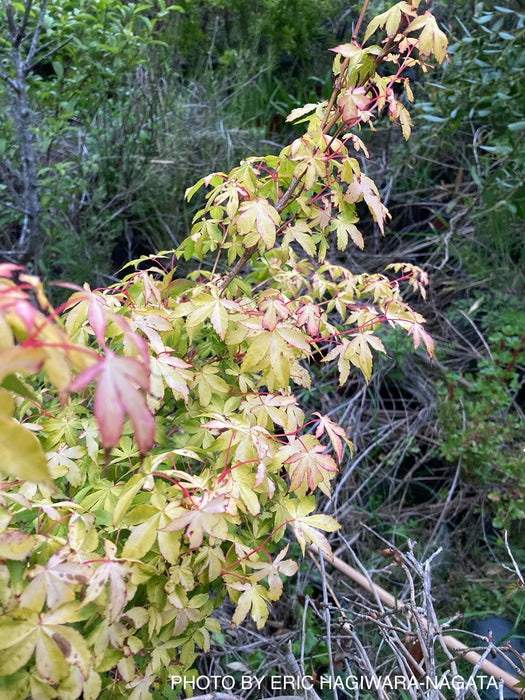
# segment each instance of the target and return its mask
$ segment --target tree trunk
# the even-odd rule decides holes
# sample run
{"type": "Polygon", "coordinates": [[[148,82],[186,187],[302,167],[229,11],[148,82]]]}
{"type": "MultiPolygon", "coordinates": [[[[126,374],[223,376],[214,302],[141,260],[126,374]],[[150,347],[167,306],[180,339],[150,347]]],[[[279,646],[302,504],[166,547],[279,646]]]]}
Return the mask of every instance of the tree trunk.
{"type": "Polygon", "coordinates": [[[36,273],[38,268],[41,239],[40,232],[40,204],[37,160],[37,148],[32,127],[32,115],[29,102],[27,79],[37,47],[38,38],[46,11],[47,0],[42,1],[36,26],[30,37],[27,32],[33,0],[26,0],[22,17],[17,23],[10,0],[3,0],[8,32],[10,68],[9,73],[0,72],[0,77],[6,85],[8,108],[13,122],[18,155],[18,168],[10,167],[11,175],[19,180],[15,188],[18,193],[17,200],[12,205],[21,215],[19,239],[17,243],[8,255],[15,263],[32,264],[36,273]]]}

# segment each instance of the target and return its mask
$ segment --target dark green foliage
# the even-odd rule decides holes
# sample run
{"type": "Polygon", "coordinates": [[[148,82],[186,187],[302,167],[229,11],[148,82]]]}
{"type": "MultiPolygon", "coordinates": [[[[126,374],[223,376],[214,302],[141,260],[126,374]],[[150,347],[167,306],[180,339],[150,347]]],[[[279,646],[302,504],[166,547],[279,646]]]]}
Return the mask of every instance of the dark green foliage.
{"type": "MultiPolygon", "coordinates": [[[[497,5],[484,9],[480,3],[472,18],[470,4],[456,18],[447,11],[446,17],[455,38],[449,47],[450,63],[442,68],[441,77],[424,84],[429,100],[419,103],[419,115],[414,116],[421,131],[420,145],[416,152],[417,156],[428,160],[431,176],[437,188],[451,184],[455,204],[461,202],[475,228],[475,237],[464,246],[457,240],[456,245],[465,256],[462,261],[470,266],[476,274],[482,271],[489,259],[494,273],[515,269],[514,277],[519,277],[524,264],[523,246],[518,243],[525,219],[525,190],[523,185],[525,172],[525,95],[523,88],[525,77],[525,55],[523,51],[523,41],[525,34],[525,15],[510,3],[508,7],[497,5]]],[[[519,280],[508,279],[504,282],[517,291],[521,289],[519,280]]]]}
{"type": "MultiPolygon", "coordinates": [[[[27,90],[31,106],[41,205],[41,244],[38,265],[45,277],[82,283],[87,277],[93,285],[106,284],[117,267],[138,254],[177,245],[184,236],[194,211],[182,204],[184,188],[204,172],[229,169],[249,150],[269,150],[257,145],[300,101],[316,101],[329,72],[331,58],[325,47],[334,44],[342,6],[341,0],[277,3],[272,1],[223,3],[205,1],[197,3],[129,3],[83,0],[74,4],[59,0],[48,5],[35,59],[27,76],[27,90]]],[[[7,202],[0,215],[4,251],[15,248],[22,216],[16,194],[18,147],[8,119],[0,143],[5,184],[0,190],[7,202]]],[[[33,8],[26,32],[29,41],[38,23],[37,8],[33,8]]],[[[0,48],[7,74],[11,71],[8,45],[0,48]]],[[[4,31],[6,18],[0,10],[0,29],[4,31]]],[[[0,102],[7,99],[0,81],[0,102]]],[[[15,10],[15,20],[21,21],[21,10],[15,10]]]]}
{"type": "Polygon", "coordinates": [[[486,329],[486,347],[482,346],[473,371],[466,375],[471,387],[458,384],[453,372],[449,375],[439,394],[438,413],[442,441],[440,454],[455,465],[459,459],[464,477],[483,489],[485,506],[493,513],[495,527],[508,528],[513,520],[525,518],[525,472],[523,468],[523,448],[525,435],[522,412],[525,362],[525,311],[518,306],[501,311],[499,306],[507,301],[500,295],[493,297],[487,295],[478,299],[481,309],[490,304],[497,310],[482,315],[482,322],[486,329]]]}

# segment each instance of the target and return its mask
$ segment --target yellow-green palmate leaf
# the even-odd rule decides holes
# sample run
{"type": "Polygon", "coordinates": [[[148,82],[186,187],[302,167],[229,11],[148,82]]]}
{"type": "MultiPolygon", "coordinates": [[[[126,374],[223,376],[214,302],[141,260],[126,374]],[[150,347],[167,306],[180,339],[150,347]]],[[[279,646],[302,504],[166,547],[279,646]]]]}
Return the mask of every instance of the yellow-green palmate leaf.
{"type": "Polygon", "coordinates": [[[15,420],[5,416],[0,415],[0,450],[1,458],[0,471],[16,479],[41,483],[51,483],[52,479],[44,451],[36,435],[15,420]]]}
{"type": "Polygon", "coordinates": [[[245,235],[245,246],[250,247],[262,240],[264,242],[266,249],[271,249],[275,245],[277,227],[281,222],[280,216],[276,209],[265,198],[257,198],[243,203],[239,208],[240,213],[237,220],[237,228],[240,234],[245,235]]]}
{"type": "Polygon", "coordinates": [[[15,561],[22,561],[30,556],[38,543],[37,537],[33,535],[15,530],[8,530],[0,534],[0,558],[15,561]]]}
{"type": "Polygon", "coordinates": [[[52,555],[45,566],[35,565],[28,574],[31,580],[22,593],[20,600],[21,607],[41,612],[45,600],[50,611],[74,600],[81,586],[88,584],[93,574],[92,568],[74,560],[69,549],[65,545],[52,555]]]}
{"type": "Polygon", "coordinates": [[[232,626],[239,626],[249,613],[256,624],[257,629],[262,629],[268,618],[269,614],[269,600],[268,591],[261,585],[247,580],[245,583],[233,582],[228,587],[233,590],[241,592],[236,609],[232,617],[232,626]]]}
{"type": "Polygon", "coordinates": [[[284,560],[290,545],[286,545],[282,551],[277,555],[273,561],[263,562],[248,562],[249,565],[256,573],[251,576],[257,581],[267,577],[268,585],[267,598],[271,600],[278,600],[281,596],[283,589],[283,582],[281,578],[281,574],[288,577],[294,576],[298,569],[298,563],[290,559],[284,560]]]}
{"type": "Polygon", "coordinates": [[[425,14],[416,18],[411,22],[406,31],[408,33],[422,28],[419,38],[418,48],[420,57],[425,58],[433,54],[441,65],[446,57],[446,51],[448,43],[446,36],[439,28],[435,18],[428,10],[425,14]]]}
{"type": "Polygon", "coordinates": [[[117,620],[121,614],[124,607],[128,600],[128,590],[125,579],[130,572],[123,561],[114,558],[116,549],[113,543],[106,539],[105,546],[105,550],[106,560],[100,564],[90,579],[84,597],[81,607],[87,606],[91,602],[95,601],[105,588],[107,582],[109,585],[109,593],[107,607],[107,619],[110,625],[117,620]]]}
{"type": "Polygon", "coordinates": [[[91,653],[87,643],[79,632],[68,625],[85,619],[84,615],[78,611],[78,604],[68,603],[55,610],[39,615],[29,610],[16,614],[3,616],[0,620],[0,650],[2,654],[2,662],[0,666],[0,675],[10,675],[27,664],[34,653],[36,669],[42,679],[54,685],[67,676],[72,665],[79,669],[83,679],[87,679],[92,665],[91,653]]]}
{"type": "Polygon", "coordinates": [[[171,532],[185,529],[191,547],[196,548],[201,546],[205,534],[214,539],[226,540],[228,536],[228,523],[230,519],[226,514],[226,500],[222,495],[211,499],[206,493],[192,509],[179,508],[176,516],[164,527],[164,531],[171,532]]]}
{"type": "Polygon", "coordinates": [[[289,492],[297,492],[305,494],[306,490],[314,491],[319,487],[325,494],[329,495],[328,480],[332,478],[338,470],[335,462],[331,456],[326,454],[327,448],[318,442],[314,436],[309,434],[293,440],[292,444],[285,448],[286,452],[292,452],[285,462],[290,478],[289,492]]]}
{"type": "Polygon", "coordinates": [[[315,508],[315,496],[301,497],[303,498],[293,499],[288,498],[283,501],[281,517],[283,517],[285,522],[289,522],[299,543],[304,555],[305,549],[307,544],[314,544],[324,553],[329,557],[332,557],[332,551],[328,541],[321,531],[333,532],[341,528],[340,524],[330,516],[319,514],[309,515],[315,508]]]}

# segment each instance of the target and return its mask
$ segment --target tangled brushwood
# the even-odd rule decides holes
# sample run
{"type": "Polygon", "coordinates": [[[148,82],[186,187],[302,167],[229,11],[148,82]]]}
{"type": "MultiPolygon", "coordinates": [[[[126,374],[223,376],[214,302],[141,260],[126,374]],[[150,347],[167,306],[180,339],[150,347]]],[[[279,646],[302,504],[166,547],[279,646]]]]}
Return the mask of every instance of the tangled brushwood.
{"type": "Polygon", "coordinates": [[[316,491],[328,494],[349,438],[327,415],[305,416],[293,391],[310,386],[309,362],[336,362],[341,385],[353,370],[371,378],[374,352],[385,352],[377,330],[385,326],[402,329],[430,355],[434,345],[423,327],[424,319],[402,299],[402,285],[424,295],[426,276],[417,266],[395,262],[382,274],[355,274],[325,257],[331,246],[365,245],[358,219],[368,212],[382,232],[389,214],[363,167],[366,149],[356,132],[384,112],[409,138],[411,122],[405,102],[412,99],[406,68],[428,69],[432,55],[440,64],[446,56],[446,40],[429,11],[419,13],[420,0],[402,1],[369,22],[362,45],[357,39],[364,15],[362,11],[352,42],[334,47],[334,89],[330,100],[292,111],[289,119],[306,125],[305,133],[275,156],[248,158],[228,174],[214,173],[188,190],[188,198],[204,186],[212,189],[180,249],[142,260],[120,284],[105,290],[77,289],[61,308],[52,308],[39,280],[11,264],[0,265],[0,451],[2,456],[0,600],[1,698],[147,698],[173,675],[191,674],[198,653],[209,650],[211,634],[221,631],[215,612],[227,595],[234,605],[233,626],[250,616],[259,628],[265,624],[271,603],[282,595],[283,579],[296,573],[297,562],[287,557],[286,528],[290,528],[303,549],[311,543],[330,556],[327,533],[340,527],[332,517],[314,513],[316,491]],[[177,277],[175,264],[182,257],[196,269],[183,279],[177,277]]]}

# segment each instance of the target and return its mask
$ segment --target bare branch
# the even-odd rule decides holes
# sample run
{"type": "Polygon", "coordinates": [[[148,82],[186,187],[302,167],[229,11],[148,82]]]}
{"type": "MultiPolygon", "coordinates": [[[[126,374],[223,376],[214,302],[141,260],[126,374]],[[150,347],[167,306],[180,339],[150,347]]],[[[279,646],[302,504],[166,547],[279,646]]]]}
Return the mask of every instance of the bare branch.
{"type": "Polygon", "coordinates": [[[44,19],[46,14],[48,0],[42,0],[40,11],[36,26],[32,37],[31,44],[24,63],[24,68],[26,72],[30,69],[32,62],[34,56],[37,49],[37,44],[38,40],[43,24],[44,19]]]}
{"type": "Polygon", "coordinates": [[[14,46],[18,47],[22,42],[25,37],[25,33],[30,16],[31,8],[32,10],[33,0],[26,0],[23,17],[18,29],[14,43],[14,46]]]}
{"type": "Polygon", "coordinates": [[[0,70],[0,79],[4,81],[10,88],[16,91],[18,91],[18,86],[4,71],[0,70]]]}

